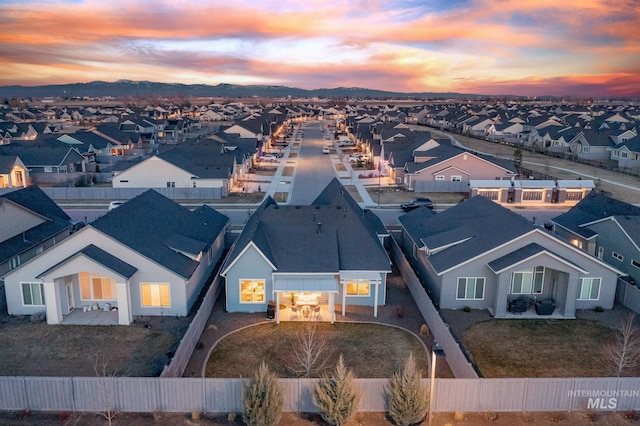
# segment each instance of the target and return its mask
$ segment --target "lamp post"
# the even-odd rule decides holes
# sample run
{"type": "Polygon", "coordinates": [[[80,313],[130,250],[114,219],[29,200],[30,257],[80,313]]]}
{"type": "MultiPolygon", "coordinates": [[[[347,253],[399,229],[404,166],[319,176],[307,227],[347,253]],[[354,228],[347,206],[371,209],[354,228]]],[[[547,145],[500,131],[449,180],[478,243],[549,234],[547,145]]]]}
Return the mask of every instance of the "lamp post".
{"type": "Polygon", "coordinates": [[[436,361],[437,356],[445,356],[444,352],[437,342],[434,342],[432,347],[431,356],[431,363],[430,386],[429,402],[428,425],[432,426],[433,407],[435,390],[436,361]]]}

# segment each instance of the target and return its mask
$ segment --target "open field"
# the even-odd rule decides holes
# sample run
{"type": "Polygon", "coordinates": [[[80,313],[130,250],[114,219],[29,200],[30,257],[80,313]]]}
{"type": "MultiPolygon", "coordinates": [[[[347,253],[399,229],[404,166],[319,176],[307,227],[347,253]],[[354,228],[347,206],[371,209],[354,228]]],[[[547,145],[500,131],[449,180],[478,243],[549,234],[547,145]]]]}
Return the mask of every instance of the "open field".
{"type": "MultiPolygon", "coordinates": [[[[614,338],[614,330],[600,322],[582,319],[568,320],[506,319],[492,319],[474,324],[463,333],[462,339],[474,362],[484,377],[494,378],[543,377],[608,377],[615,375],[603,360],[603,346],[614,338]]],[[[640,373],[640,367],[636,367],[629,375],[637,377],[640,373]]]]}
{"type": "MultiPolygon", "coordinates": [[[[319,339],[325,339],[329,344],[329,348],[322,358],[327,360],[325,370],[316,372],[312,377],[320,377],[323,371],[330,372],[335,366],[341,353],[347,366],[352,369],[356,377],[367,378],[390,378],[394,372],[402,369],[409,352],[413,352],[419,366],[428,366],[424,345],[413,335],[399,328],[377,324],[361,323],[316,323],[319,339]]],[[[271,323],[252,326],[230,334],[217,343],[209,358],[206,369],[206,377],[252,377],[263,359],[279,377],[298,377],[291,369],[295,364],[292,343],[298,333],[306,333],[307,322],[285,322],[280,324],[271,323]]],[[[422,371],[425,378],[428,372],[422,371]]]]}

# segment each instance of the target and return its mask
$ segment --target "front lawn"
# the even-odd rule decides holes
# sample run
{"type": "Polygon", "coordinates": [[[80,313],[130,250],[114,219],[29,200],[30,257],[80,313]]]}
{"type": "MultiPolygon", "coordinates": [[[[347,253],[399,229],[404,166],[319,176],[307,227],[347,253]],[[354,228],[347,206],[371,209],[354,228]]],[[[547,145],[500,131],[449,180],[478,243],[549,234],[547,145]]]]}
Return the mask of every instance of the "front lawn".
{"type": "MultiPolygon", "coordinates": [[[[409,352],[413,352],[418,364],[422,368],[423,376],[427,376],[427,356],[421,343],[414,335],[398,328],[377,324],[355,323],[317,323],[317,331],[326,336],[329,344],[329,351],[326,372],[332,370],[336,365],[339,355],[343,354],[347,366],[352,369],[356,377],[365,378],[389,378],[403,367],[409,352]]],[[[288,322],[279,324],[271,323],[252,326],[226,336],[216,346],[211,354],[207,364],[206,377],[226,378],[251,377],[263,360],[268,364],[269,368],[282,378],[297,377],[291,370],[293,358],[292,340],[296,332],[305,331],[306,322],[288,322]]],[[[318,372],[314,377],[320,377],[322,373],[318,372]]]]}
{"type": "MultiPolygon", "coordinates": [[[[463,342],[483,377],[494,378],[543,377],[610,377],[612,373],[603,360],[603,346],[614,337],[614,331],[600,322],[580,319],[571,320],[493,319],[475,324],[463,333],[463,342]]],[[[640,375],[640,368],[636,368],[634,376],[640,375]]]]}

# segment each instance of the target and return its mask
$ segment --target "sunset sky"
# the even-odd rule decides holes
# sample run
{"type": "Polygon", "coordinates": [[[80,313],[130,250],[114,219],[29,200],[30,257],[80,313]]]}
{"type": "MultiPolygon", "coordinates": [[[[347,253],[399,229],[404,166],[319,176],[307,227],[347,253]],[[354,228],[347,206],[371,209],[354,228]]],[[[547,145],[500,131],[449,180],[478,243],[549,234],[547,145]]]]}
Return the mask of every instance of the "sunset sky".
{"type": "Polygon", "coordinates": [[[306,0],[287,1],[255,0],[200,1],[168,0],[81,0],[54,1],[0,0],[0,85],[36,85],[123,79],[214,85],[219,83],[281,85],[307,89],[343,87],[356,87],[405,92],[452,92],[500,95],[609,97],[640,96],[640,6],[637,0],[455,0],[346,1],[306,0]]]}

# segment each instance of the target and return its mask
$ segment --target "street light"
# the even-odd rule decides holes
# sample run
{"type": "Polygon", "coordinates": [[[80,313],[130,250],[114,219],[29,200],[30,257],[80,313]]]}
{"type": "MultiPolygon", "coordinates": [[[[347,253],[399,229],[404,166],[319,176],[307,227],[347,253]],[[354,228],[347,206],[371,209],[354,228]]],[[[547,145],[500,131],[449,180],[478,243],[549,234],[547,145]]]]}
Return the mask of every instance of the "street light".
{"type": "Polygon", "coordinates": [[[429,403],[428,424],[430,426],[432,425],[433,401],[434,403],[435,385],[436,363],[437,356],[445,356],[444,352],[437,342],[434,342],[432,347],[431,356],[431,363],[430,386],[430,393],[429,397],[430,399],[429,403]]]}

